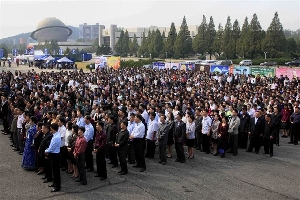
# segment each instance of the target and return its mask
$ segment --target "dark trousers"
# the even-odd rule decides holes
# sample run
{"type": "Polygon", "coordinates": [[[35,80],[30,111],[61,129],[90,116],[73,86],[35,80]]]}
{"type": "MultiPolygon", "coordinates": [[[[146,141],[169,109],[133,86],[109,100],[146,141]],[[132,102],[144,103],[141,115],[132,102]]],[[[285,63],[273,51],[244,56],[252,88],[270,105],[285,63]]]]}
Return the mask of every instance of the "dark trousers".
{"type": "Polygon", "coordinates": [[[230,134],[230,150],[234,153],[232,154],[237,154],[238,152],[238,135],[232,134],[230,134]]]}
{"type": "Polygon", "coordinates": [[[268,138],[264,138],[264,152],[267,154],[273,155],[273,139],[268,138]]]}
{"type": "Polygon", "coordinates": [[[248,132],[239,132],[238,137],[239,142],[238,140],[238,142],[239,148],[244,149],[248,148],[247,147],[248,139],[248,132]]]}
{"type": "Polygon", "coordinates": [[[202,132],[200,131],[198,131],[196,139],[197,147],[197,148],[201,149],[202,143],[202,132]]]}
{"type": "Polygon", "coordinates": [[[202,147],[204,152],[209,153],[210,153],[209,138],[210,137],[206,134],[202,134],[202,147]]]}
{"type": "Polygon", "coordinates": [[[274,143],[277,145],[279,145],[279,137],[280,139],[279,132],[279,128],[276,128],[275,131],[275,139],[274,143]]]}
{"type": "Polygon", "coordinates": [[[19,147],[18,136],[19,132],[18,134],[18,129],[17,129],[13,132],[13,136],[14,146],[19,152],[19,147]]]}
{"type": "Polygon", "coordinates": [[[109,146],[109,154],[110,160],[112,165],[117,166],[118,166],[117,153],[117,148],[113,146],[109,146]]]}
{"type": "Polygon", "coordinates": [[[292,128],[293,136],[293,141],[294,143],[298,143],[299,139],[299,124],[292,124],[293,130],[292,128]]]}
{"type": "Polygon", "coordinates": [[[166,145],[159,145],[159,159],[161,162],[165,162],[166,163],[167,162],[166,149],[166,145]]]}
{"type": "Polygon", "coordinates": [[[9,125],[8,121],[6,117],[4,117],[3,120],[3,126],[5,133],[9,133],[9,125]]]}
{"type": "Polygon", "coordinates": [[[80,179],[84,185],[85,184],[87,183],[86,173],[85,166],[85,153],[82,153],[78,155],[77,161],[77,165],[80,179]]]}
{"type": "Polygon", "coordinates": [[[144,153],[144,138],[135,138],[133,141],[135,156],[136,161],[137,165],[138,166],[142,168],[146,168],[144,153]]]}
{"type": "Polygon", "coordinates": [[[18,141],[19,151],[22,152],[24,151],[24,145],[23,136],[20,128],[19,130],[18,128],[17,133],[18,141]]]}
{"type": "Polygon", "coordinates": [[[184,152],[183,143],[181,142],[179,142],[175,140],[175,148],[177,156],[177,159],[180,161],[185,161],[185,159],[186,161],[184,152]]]}
{"type": "Polygon", "coordinates": [[[55,188],[60,189],[61,187],[61,177],[59,165],[60,165],[60,153],[50,153],[49,156],[50,156],[50,160],[52,169],[53,177],[53,184],[55,188]]]}
{"type": "Polygon", "coordinates": [[[135,156],[133,142],[132,141],[128,143],[128,161],[129,163],[134,164],[135,162],[135,156]]]}
{"type": "Polygon", "coordinates": [[[122,147],[118,149],[118,155],[121,168],[121,171],[126,172],[128,172],[126,157],[127,155],[127,146],[123,147],[122,147]]]}
{"type": "Polygon", "coordinates": [[[258,135],[253,135],[255,136],[251,136],[250,141],[250,142],[249,146],[248,151],[251,151],[252,153],[253,148],[255,148],[255,152],[259,152],[261,146],[262,140],[262,138],[258,135]]]}
{"type": "Polygon", "coordinates": [[[67,158],[68,150],[67,152],[67,148],[68,147],[64,146],[60,148],[60,166],[65,169],[68,169],[67,158]]]}
{"type": "Polygon", "coordinates": [[[150,141],[152,140],[147,139],[147,149],[145,157],[150,158],[154,158],[156,145],[155,146],[155,141],[150,141]]]}
{"type": "Polygon", "coordinates": [[[94,167],[93,154],[92,155],[93,149],[93,142],[94,141],[90,140],[87,145],[87,147],[85,151],[85,158],[86,168],[88,169],[92,169],[93,171],[94,167]]]}
{"type": "Polygon", "coordinates": [[[100,177],[107,178],[106,159],[105,161],[105,151],[106,151],[104,147],[103,149],[99,149],[96,154],[96,159],[97,169],[97,173],[100,177]]]}
{"type": "Polygon", "coordinates": [[[290,142],[292,143],[297,142],[294,140],[295,126],[294,124],[293,124],[291,124],[290,131],[290,142]]]}
{"type": "Polygon", "coordinates": [[[44,158],[44,164],[43,168],[44,166],[45,177],[46,177],[48,181],[52,181],[53,180],[52,169],[51,162],[49,158],[44,158]]]}

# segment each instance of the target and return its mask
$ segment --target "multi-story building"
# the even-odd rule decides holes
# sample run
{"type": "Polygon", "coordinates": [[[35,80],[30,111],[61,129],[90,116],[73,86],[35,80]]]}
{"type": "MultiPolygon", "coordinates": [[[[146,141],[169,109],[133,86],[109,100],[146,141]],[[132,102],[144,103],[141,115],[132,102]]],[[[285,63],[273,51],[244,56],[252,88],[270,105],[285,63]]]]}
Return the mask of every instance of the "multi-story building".
{"type": "Polygon", "coordinates": [[[99,23],[97,23],[94,25],[89,25],[86,23],[79,25],[79,39],[83,40],[85,42],[92,41],[99,37],[99,33],[100,27],[104,27],[103,25],[99,25],[99,23]]]}

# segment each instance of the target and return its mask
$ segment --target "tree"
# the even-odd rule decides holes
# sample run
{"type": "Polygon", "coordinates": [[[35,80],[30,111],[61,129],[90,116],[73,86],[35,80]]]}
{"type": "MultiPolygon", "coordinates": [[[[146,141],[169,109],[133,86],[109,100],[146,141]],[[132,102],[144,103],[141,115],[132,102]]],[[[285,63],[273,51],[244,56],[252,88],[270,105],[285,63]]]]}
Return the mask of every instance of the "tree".
{"type": "Polygon", "coordinates": [[[193,41],[193,49],[196,53],[200,53],[200,54],[204,55],[205,51],[207,48],[207,37],[206,39],[207,34],[206,34],[208,26],[207,24],[205,15],[203,15],[202,23],[201,24],[198,29],[197,35],[195,37],[193,41]]]}
{"type": "Polygon", "coordinates": [[[117,42],[116,43],[114,48],[117,53],[118,54],[122,56],[124,54],[123,45],[124,36],[125,34],[123,30],[122,30],[120,34],[120,36],[117,42]]]}
{"type": "Polygon", "coordinates": [[[149,53],[150,55],[151,53],[151,57],[155,57],[154,53],[155,55],[155,32],[154,30],[150,31],[150,29],[148,32],[147,45],[148,43],[147,56],[150,56],[149,53]]]}
{"type": "Polygon", "coordinates": [[[168,36],[165,43],[165,51],[167,52],[167,56],[171,58],[174,56],[174,46],[177,36],[176,27],[175,29],[175,25],[172,21],[170,28],[170,32],[169,30],[168,36]]]}
{"type": "Polygon", "coordinates": [[[106,55],[110,54],[111,48],[107,45],[102,44],[102,45],[97,47],[96,51],[96,55],[98,56],[101,55],[106,55]]]}
{"type": "Polygon", "coordinates": [[[286,44],[286,51],[291,57],[295,57],[294,55],[296,54],[297,50],[297,43],[295,39],[293,38],[288,38],[286,44]]]}
{"type": "Polygon", "coordinates": [[[248,22],[248,18],[246,17],[243,24],[242,29],[239,40],[238,41],[237,48],[238,52],[241,52],[238,54],[244,58],[246,58],[246,56],[249,52],[249,42],[250,30],[250,26],[248,22]]]}
{"type": "Polygon", "coordinates": [[[163,38],[160,31],[157,28],[154,34],[154,53],[153,58],[159,57],[163,56],[161,55],[164,54],[164,47],[163,38]]]}
{"type": "Polygon", "coordinates": [[[213,46],[216,36],[216,32],[214,22],[212,17],[211,15],[210,19],[207,29],[205,37],[206,39],[206,47],[205,51],[207,51],[210,56],[210,60],[211,58],[211,57],[214,52],[214,50],[213,46]]]}
{"type": "Polygon", "coordinates": [[[143,35],[140,48],[139,47],[138,54],[140,56],[144,56],[145,52],[146,54],[147,46],[147,39],[145,35],[145,32],[143,32],[143,35]]]}
{"type": "Polygon", "coordinates": [[[187,26],[185,15],[184,17],[181,26],[174,45],[174,51],[175,57],[180,58],[180,57],[184,58],[191,54],[193,50],[192,49],[192,39],[190,35],[190,31],[188,29],[188,24],[187,26]]]}
{"type": "Polygon", "coordinates": [[[132,55],[136,54],[134,55],[137,55],[139,48],[139,46],[136,35],[135,33],[132,40],[130,43],[130,54],[132,55]]]}
{"type": "Polygon", "coordinates": [[[262,41],[263,37],[262,37],[263,35],[262,28],[259,21],[258,22],[258,18],[256,14],[254,14],[252,19],[250,23],[249,34],[249,46],[251,57],[253,60],[257,55],[262,53],[261,48],[262,41]]]}
{"type": "Polygon", "coordinates": [[[64,55],[67,56],[70,54],[71,50],[68,46],[64,52],[64,55]]]}
{"type": "Polygon", "coordinates": [[[222,36],[222,40],[221,42],[222,44],[221,49],[226,56],[227,59],[231,56],[233,55],[233,47],[234,49],[232,30],[232,26],[230,17],[228,15],[227,21],[225,25],[224,32],[222,36]]]}
{"type": "Polygon", "coordinates": [[[48,51],[49,52],[52,54],[54,54],[58,52],[59,50],[59,46],[57,41],[52,39],[50,45],[50,47],[48,51]]]}
{"type": "Polygon", "coordinates": [[[273,58],[277,57],[281,57],[285,51],[286,43],[286,37],[285,39],[283,28],[278,16],[278,13],[276,12],[269,27],[268,28],[266,33],[266,37],[264,38],[263,45],[263,51],[264,51],[268,52],[269,56],[273,58]]]}
{"type": "Polygon", "coordinates": [[[126,29],[122,43],[123,49],[124,56],[125,55],[127,56],[130,52],[129,53],[130,49],[129,50],[130,41],[128,32],[126,29]]]}
{"type": "Polygon", "coordinates": [[[224,31],[222,26],[221,23],[218,26],[218,30],[216,34],[215,41],[214,39],[213,47],[214,51],[218,54],[219,57],[222,52],[221,50],[222,46],[222,41],[223,33],[224,31]]]}
{"type": "Polygon", "coordinates": [[[232,32],[232,37],[233,47],[234,45],[233,50],[233,58],[237,58],[237,49],[238,43],[240,36],[241,33],[239,23],[237,20],[235,20],[233,25],[232,32]]]}

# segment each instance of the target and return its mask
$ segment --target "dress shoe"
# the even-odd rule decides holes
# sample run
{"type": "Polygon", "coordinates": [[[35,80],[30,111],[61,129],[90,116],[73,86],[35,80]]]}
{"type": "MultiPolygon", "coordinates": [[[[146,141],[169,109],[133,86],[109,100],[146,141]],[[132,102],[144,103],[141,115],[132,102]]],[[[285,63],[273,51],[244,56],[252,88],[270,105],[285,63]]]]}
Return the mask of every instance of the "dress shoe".
{"type": "Polygon", "coordinates": [[[298,145],[298,141],[297,143],[294,143],[294,145],[298,145]]]}
{"type": "Polygon", "coordinates": [[[184,160],[180,161],[180,163],[185,163],[186,161],[187,160],[184,160]]]}
{"type": "Polygon", "coordinates": [[[103,181],[107,179],[106,177],[102,177],[101,176],[100,181],[103,181]]]}
{"type": "Polygon", "coordinates": [[[57,192],[61,190],[57,188],[56,188],[54,188],[50,191],[53,192],[57,192]]]}
{"type": "Polygon", "coordinates": [[[162,161],[158,161],[158,163],[162,163],[162,161]]]}
{"type": "Polygon", "coordinates": [[[95,170],[91,169],[87,169],[86,172],[93,172],[95,170]]]}
{"type": "Polygon", "coordinates": [[[212,155],[217,156],[218,156],[218,153],[215,153],[212,155]]]}
{"type": "Polygon", "coordinates": [[[87,182],[81,182],[82,185],[87,185],[87,182]]]}
{"type": "Polygon", "coordinates": [[[49,185],[47,186],[49,187],[55,187],[55,185],[53,184],[49,185]]]}
{"type": "Polygon", "coordinates": [[[237,156],[238,153],[233,153],[233,156],[237,156]]]}
{"type": "Polygon", "coordinates": [[[223,154],[222,153],[221,158],[225,158],[225,154],[223,154]]]}
{"type": "Polygon", "coordinates": [[[48,178],[46,177],[42,177],[43,178],[40,178],[44,180],[48,178]]]}
{"type": "Polygon", "coordinates": [[[163,162],[160,164],[165,165],[166,165],[166,162],[163,162]]]}
{"type": "Polygon", "coordinates": [[[121,175],[127,175],[125,174],[129,173],[124,171],[119,174],[121,175]]]}
{"type": "Polygon", "coordinates": [[[135,165],[131,167],[138,168],[142,168],[140,166],[136,165],[135,165]]]}
{"type": "Polygon", "coordinates": [[[143,172],[147,169],[145,168],[143,168],[139,171],[142,172],[143,172]]]}
{"type": "Polygon", "coordinates": [[[270,157],[273,157],[273,154],[270,154],[270,157]]]}
{"type": "Polygon", "coordinates": [[[37,175],[40,175],[44,173],[44,171],[38,171],[37,175]]]}
{"type": "Polygon", "coordinates": [[[245,152],[251,152],[252,154],[252,151],[248,150],[245,152]]]}
{"type": "Polygon", "coordinates": [[[254,153],[259,154],[259,152],[257,151],[254,153]]]}
{"type": "Polygon", "coordinates": [[[118,173],[119,174],[123,172],[122,170],[116,173],[118,173]]]}
{"type": "Polygon", "coordinates": [[[44,180],[43,183],[53,182],[52,181],[52,180],[44,180]]]}
{"type": "Polygon", "coordinates": [[[176,158],[175,162],[179,162],[181,160],[177,159],[176,158]]]}
{"type": "Polygon", "coordinates": [[[117,168],[118,166],[119,165],[114,165],[110,168],[117,168]]]}
{"type": "Polygon", "coordinates": [[[74,181],[76,182],[82,182],[82,180],[81,179],[77,179],[77,180],[74,181]]]}
{"type": "Polygon", "coordinates": [[[100,175],[96,175],[93,177],[102,177],[100,175]]]}

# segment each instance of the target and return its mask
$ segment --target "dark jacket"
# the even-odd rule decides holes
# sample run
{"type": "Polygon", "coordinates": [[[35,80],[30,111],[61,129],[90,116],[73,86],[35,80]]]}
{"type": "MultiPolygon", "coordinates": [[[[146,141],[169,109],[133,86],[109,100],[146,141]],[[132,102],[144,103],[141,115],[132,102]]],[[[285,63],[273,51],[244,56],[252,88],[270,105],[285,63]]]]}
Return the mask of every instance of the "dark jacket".
{"type": "Polygon", "coordinates": [[[121,130],[118,134],[116,141],[117,144],[119,144],[119,149],[123,149],[127,147],[127,145],[129,137],[129,133],[127,129],[125,130],[121,130]]]}
{"type": "Polygon", "coordinates": [[[165,123],[164,124],[160,124],[158,128],[157,134],[158,140],[158,145],[166,145],[168,141],[169,128],[169,124],[165,123]]]}
{"type": "Polygon", "coordinates": [[[117,128],[115,124],[108,124],[107,127],[107,132],[106,130],[107,136],[107,144],[111,146],[112,144],[113,146],[116,140],[117,130],[117,128]]]}
{"type": "Polygon", "coordinates": [[[250,120],[249,129],[248,127],[248,132],[252,133],[251,134],[251,136],[257,136],[261,134],[264,134],[264,130],[265,120],[261,119],[263,118],[258,118],[257,121],[256,125],[255,122],[255,117],[252,117],[250,120]]]}
{"type": "Polygon", "coordinates": [[[250,117],[248,113],[244,114],[246,115],[241,114],[239,117],[240,118],[239,133],[243,133],[247,131],[248,131],[248,129],[250,121],[250,117]]]}
{"type": "Polygon", "coordinates": [[[280,128],[282,115],[281,113],[276,113],[278,114],[273,113],[271,116],[274,127],[274,128],[279,129],[280,128]]]}
{"type": "Polygon", "coordinates": [[[186,125],[183,121],[177,122],[179,121],[175,121],[173,135],[176,143],[177,140],[179,143],[181,139],[183,143],[185,141],[186,131],[186,125]]]}
{"type": "Polygon", "coordinates": [[[42,140],[40,145],[39,148],[39,156],[41,157],[45,156],[44,155],[45,150],[49,147],[51,140],[53,136],[54,135],[49,132],[45,134],[43,140],[42,140]]]}
{"type": "Polygon", "coordinates": [[[271,121],[269,124],[266,122],[265,121],[264,132],[264,138],[270,138],[270,136],[273,136],[274,138],[274,129],[275,131],[274,126],[271,121]]]}

